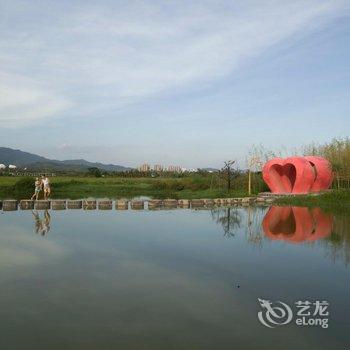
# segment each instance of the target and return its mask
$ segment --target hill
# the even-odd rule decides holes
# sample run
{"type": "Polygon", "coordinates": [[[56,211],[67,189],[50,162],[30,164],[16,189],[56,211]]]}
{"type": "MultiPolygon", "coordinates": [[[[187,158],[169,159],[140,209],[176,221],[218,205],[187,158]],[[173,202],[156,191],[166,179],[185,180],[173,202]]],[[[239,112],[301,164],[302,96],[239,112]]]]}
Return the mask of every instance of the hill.
{"type": "Polygon", "coordinates": [[[38,171],[40,170],[45,171],[85,171],[89,168],[96,167],[102,170],[109,171],[126,171],[132,169],[120,165],[97,163],[99,162],[90,162],[83,159],[64,160],[64,161],[50,159],[31,153],[4,147],[0,147],[0,162],[8,166],[10,164],[16,165],[19,168],[25,168],[38,171]]]}

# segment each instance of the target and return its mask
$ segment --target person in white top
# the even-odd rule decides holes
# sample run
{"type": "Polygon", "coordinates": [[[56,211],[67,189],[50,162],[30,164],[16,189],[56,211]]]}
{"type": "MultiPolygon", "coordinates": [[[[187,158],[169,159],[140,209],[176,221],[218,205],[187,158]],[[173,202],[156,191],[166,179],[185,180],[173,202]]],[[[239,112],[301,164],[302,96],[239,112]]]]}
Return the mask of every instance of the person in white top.
{"type": "Polygon", "coordinates": [[[49,178],[46,175],[42,177],[42,181],[44,193],[44,199],[48,199],[49,195],[50,197],[51,191],[49,178]]]}

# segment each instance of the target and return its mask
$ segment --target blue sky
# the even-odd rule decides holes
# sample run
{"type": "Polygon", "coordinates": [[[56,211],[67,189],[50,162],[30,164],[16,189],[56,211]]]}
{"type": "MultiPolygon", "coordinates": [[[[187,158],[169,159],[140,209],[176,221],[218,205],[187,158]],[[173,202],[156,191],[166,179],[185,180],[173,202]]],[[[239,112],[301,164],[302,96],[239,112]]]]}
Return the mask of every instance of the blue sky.
{"type": "Polygon", "coordinates": [[[303,144],[328,142],[331,138],[348,136],[350,129],[350,1],[296,0],[292,1],[43,1],[0,0],[0,145],[18,148],[56,159],[84,158],[88,160],[135,166],[143,162],[181,165],[187,167],[220,166],[225,159],[235,159],[242,165],[251,144],[261,144],[270,149],[287,148],[291,153],[303,144]]]}

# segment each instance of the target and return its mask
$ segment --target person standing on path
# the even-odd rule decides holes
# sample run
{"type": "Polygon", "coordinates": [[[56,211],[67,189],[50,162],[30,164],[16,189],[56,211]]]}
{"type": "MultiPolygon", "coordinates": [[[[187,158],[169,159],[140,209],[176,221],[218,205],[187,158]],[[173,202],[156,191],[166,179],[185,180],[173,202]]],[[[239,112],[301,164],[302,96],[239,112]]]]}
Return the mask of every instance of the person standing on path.
{"type": "Polygon", "coordinates": [[[45,175],[44,177],[43,175],[42,181],[44,193],[44,199],[47,200],[51,193],[50,183],[49,178],[45,175]]]}
{"type": "Polygon", "coordinates": [[[42,189],[42,181],[39,180],[39,178],[36,178],[35,183],[35,191],[31,198],[32,201],[35,198],[37,200],[39,199],[39,195],[42,189]]]}

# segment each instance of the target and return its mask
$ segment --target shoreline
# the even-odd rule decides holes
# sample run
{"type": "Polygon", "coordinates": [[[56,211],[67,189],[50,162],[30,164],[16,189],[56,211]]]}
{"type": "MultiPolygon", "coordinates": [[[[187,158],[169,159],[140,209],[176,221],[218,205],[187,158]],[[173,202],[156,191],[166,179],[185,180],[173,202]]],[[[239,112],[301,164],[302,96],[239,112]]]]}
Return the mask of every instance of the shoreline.
{"type": "Polygon", "coordinates": [[[285,196],[277,199],[274,203],[276,205],[286,205],[304,207],[319,207],[324,210],[330,212],[346,212],[350,213],[350,190],[343,189],[339,190],[330,190],[326,192],[316,194],[311,194],[292,196],[285,196]]]}

